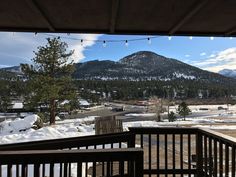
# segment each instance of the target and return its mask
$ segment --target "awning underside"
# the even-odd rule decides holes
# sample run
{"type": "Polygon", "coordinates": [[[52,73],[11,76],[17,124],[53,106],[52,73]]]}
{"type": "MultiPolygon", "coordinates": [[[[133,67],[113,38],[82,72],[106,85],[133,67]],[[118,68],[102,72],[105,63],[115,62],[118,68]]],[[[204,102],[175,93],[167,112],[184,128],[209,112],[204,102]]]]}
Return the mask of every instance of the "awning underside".
{"type": "Polygon", "coordinates": [[[0,31],[7,31],[49,32],[80,33],[94,33],[117,34],[139,34],[174,35],[227,36],[236,36],[236,0],[8,0],[0,2],[0,31]]]}

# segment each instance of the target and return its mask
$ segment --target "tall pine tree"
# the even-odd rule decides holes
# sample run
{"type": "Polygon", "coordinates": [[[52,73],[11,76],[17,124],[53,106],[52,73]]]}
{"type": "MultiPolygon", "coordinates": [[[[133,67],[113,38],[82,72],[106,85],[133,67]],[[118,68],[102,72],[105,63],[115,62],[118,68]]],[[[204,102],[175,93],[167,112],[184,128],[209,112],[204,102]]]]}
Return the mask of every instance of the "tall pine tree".
{"type": "Polygon", "coordinates": [[[74,51],[67,51],[68,45],[60,40],[60,38],[47,38],[47,44],[44,46],[39,46],[38,51],[34,51],[35,57],[32,59],[33,65],[23,64],[21,66],[22,70],[27,77],[28,87],[29,89],[27,102],[33,107],[37,107],[41,104],[42,105],[47,105],[50,116],[50,124],[55,124],[55,115],[57,108],[57,103],[66,99],[69,100],[75,98],[75,90],[73,86],[71,76],[74,71],[73,61],[70,61],[70,58],[74,51]]]}

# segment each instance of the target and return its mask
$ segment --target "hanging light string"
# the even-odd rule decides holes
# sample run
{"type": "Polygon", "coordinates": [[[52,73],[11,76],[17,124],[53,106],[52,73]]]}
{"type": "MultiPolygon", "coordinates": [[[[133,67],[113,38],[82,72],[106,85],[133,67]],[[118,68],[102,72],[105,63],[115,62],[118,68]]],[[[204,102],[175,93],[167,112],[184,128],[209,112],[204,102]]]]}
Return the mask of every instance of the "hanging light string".
{"type": "Polygon", "coordinates": [[[116,39],[118,40],[110,39],[106,39],[108,40],[101,39],[101,40],[99,39],[95,40],[85,39],[68,36],[70,35],[68,33],[67,36],[61,36],[50,34],[43,34],[43,35],[51,37],[59,37],[67,39],[81,41],[81,43],[84,42],[91,42],[104,43],[102,44],[106,45],[106,43],[123,43],[127,44],[128,42],[139,41],[145,41],[145,40],[149,42],[150,44],[151,39],[160,38],[160,36],[156,36],[144,37],[129,39],[116,39]]]}
{"type": "MultiPolygon", "coordinates": [[[[70,33],[67,33],[67,36],[61,36],[52,34],[44,33],[40,33],[43,35],[50,37],[58,37],[66,39],[80,41],[82,47],[85,42],[90,42],[101,43],[105,48],[107,45],[107,43],[124,43],[126,47],[127,46],[129,45],[129,42],[142,41],[147,41],[149,45],[150,44],[152,43],[152,39],[160,38],[164,36],[153,36],[143,37],[128,39],[110,39],[104,40],[106,39],[100,39],[94,40],[90,39],[78,38],[70,36],[70,33]]],[[[168,40],[172,40],[172,36],[167,36],[168,40]]],[[[193,37],[191,36],[188,38],[191,40],[193,40],[193,37]]],[[[210,40],[214,40],[214,37],[210,37],[210,40]]],[[[37,34],[39,33],[35,33],[35,37],[37,34]]],[[[231,40],[234,38],[230,37],[231,40]]]]}

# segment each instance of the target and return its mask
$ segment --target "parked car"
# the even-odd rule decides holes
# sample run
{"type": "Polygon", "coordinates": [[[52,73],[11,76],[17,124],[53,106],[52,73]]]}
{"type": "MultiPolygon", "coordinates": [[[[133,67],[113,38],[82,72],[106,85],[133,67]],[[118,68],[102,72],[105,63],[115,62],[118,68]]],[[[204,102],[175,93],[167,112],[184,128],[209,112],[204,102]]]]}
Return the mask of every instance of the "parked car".
{"type": "Polygon", "coordinates": [[[221,106],[220,107],[219,105],[218,110],[226,110],[228,109],[221,106]]]}
{"type": "Polygon", "coordinates": [[[120,112],[124,111],[124,107],[122,106],[120,107],[112,107],[112,111],[116,112],[120,112]]]}

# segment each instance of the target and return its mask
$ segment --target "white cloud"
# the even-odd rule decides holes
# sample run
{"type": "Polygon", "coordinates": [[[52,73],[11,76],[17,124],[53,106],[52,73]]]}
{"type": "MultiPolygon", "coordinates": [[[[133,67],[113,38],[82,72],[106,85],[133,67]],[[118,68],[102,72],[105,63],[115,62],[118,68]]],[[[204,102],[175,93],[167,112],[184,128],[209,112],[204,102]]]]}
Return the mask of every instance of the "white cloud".
{"type": "MultiPolygon", "coordinates": [[[[46,34],[42,33],[38,33],[37,37],[32,33],[19,33],[5,32],[1,32],[0,35],[1,42],[0,43],[0,65],[5,66],[13,66],[18,65],[21,63],[30,63],[32,58],[34,57],[34,55],[33,51],[37,51],[37,47],[45,45],[47,41],[44,38],[51,37],[46,34]]],[[[101,35],[95,34],[72,34],[68,37],[67,34],[60,34],[62,41],[64,41],[69,44],[68,45],[70,50],[75,50],[73,57],[72,57],[75,62],[78,62],[85,58],[84,51],[95,44],[94,40],[95,40],[101,35]],[[75,40],[76,39],[84,39],[83,46],[81,46],[80,41],[81,40],[75,40]],[[74,38],[75,39],[73,40],[68,38],[70,38],[74,38]]],[[[51,36],[56,36],[59,34],[54,34],[51,36]]]]}
{"type": "Polygon", "coordinates": [[[72,59],[75,61],[73,62],[78,62],[82,61],[85,57],[84,52],[87,47],[90,47],[94,45],[95,43],[94,39],[95,40],[97,40],[99,36],[100,36],[102,35],[94,34],[80,34],[76,35],[76,38],[81,39],[83,39],[83,45],[81,45],[81,41],[78,40],[72,43],[71,42],[70,49],[74,50],[74,55],[73,53],[72,59]]]}
{"type": "Polygon", "coordinates": [[[42,45],[42,44],[45,40],[45,36],[42,38],[34,37],[34,33],[13,33],[1,32],[0,35],[1,40],[0,45],[0,65],[4,65],[9,66],[19,65],[21,63],[29,63],[31,58],[33,57],[33,51],[37,49],[37,46],[42,45]]]}
{"type": "Polygon", "coordinates": [[[206,54],[207,53],[204,52],[200,53],[200,56],[205,56],[206,54]]]}
{"type": "Polygon", "coordinates": [[[201,62],[197,62],[193,64],[195,65],[202,68],[203,69],[215,72],[217,72],[223,69],[236,69],[236,47],[232,48],[229,48],[211,55],[203,61],[201,62]]]}
{"type": "Polygon", "coordinates": [[[212,54],[208,57],[211,58],[217,56],[214,54],[212,54]]]}
{"type": "Polygon", "coordinates": [[[218,73],[220,70],[227,69],[232,69],[232,70],[236,69],[236,67],[231,65],[222,65],[220,66],[215,66],[203,68],[205,70],[206,70],[218,73]]]}
{"type": "Polygon", "coordinates": [[[188,54],[186,54],[185,57],[190,57],[190,55],[188,54]]]}

